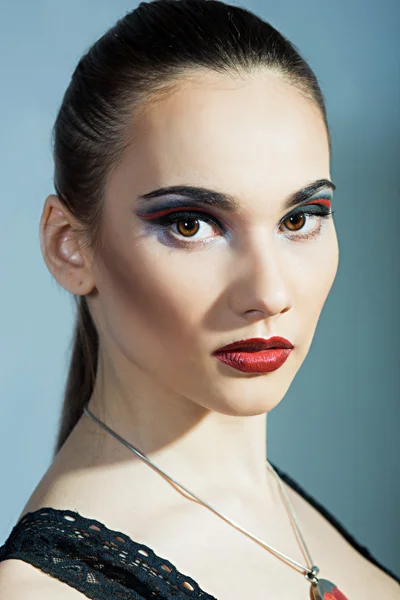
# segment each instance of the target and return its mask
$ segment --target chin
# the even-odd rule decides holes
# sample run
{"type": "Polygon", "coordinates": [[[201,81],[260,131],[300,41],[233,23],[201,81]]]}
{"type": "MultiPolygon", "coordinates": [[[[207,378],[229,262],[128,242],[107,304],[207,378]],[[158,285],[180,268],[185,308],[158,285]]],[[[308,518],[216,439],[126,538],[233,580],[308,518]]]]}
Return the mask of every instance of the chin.
{"type": "Polygon", "coordinates": [[[280,370],[262,375],[243,376],[239,379],[215,383],[210,388],[202,397],[198,397],[199,391],[197,391],[197,396],[194,401],[212,411],[231,416],[254,416],[267,413],[274,408],[282,401],[288,390],[294,378],[293,371],[284,373],[277,374],[280,370]]]}

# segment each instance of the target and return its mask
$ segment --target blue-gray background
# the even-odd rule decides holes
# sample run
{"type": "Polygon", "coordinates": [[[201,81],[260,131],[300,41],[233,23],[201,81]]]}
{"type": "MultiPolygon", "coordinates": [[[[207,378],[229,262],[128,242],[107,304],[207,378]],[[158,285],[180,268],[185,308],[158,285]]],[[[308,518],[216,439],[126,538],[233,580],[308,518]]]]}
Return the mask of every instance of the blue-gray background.
{"type": "MultiPolygon", "coordinates": [[[[400,463],[399,440],[400,408],[399,298],[400,216],[399,202],[400,90],[399,40],[400,4],[399,0],[278,0],[243,0],[243,5],[270,21],[298,47],[318,76],[327,101],[328,115],[333,137],[332,178],[337,186],[334,209],[340,248],[340,263],[337,277],[324,309],[308,356],[281,404],[269,416],[268,456],[328,508],[383,563],[400,575],[400,463]]],[[[0,435],[0,544],[4,541],[27,499],[50,462],[68,361],[68,348],[73,325],[72,303],[67,292],[58,289],[48,272],[40,252],[38,225],[45,196],[53,191],[50,131],[60,102],[79,57],[118,18],[138,4],[127,0],[14,0],[0,0],[0,160],[1,188],[0,435]]]]}

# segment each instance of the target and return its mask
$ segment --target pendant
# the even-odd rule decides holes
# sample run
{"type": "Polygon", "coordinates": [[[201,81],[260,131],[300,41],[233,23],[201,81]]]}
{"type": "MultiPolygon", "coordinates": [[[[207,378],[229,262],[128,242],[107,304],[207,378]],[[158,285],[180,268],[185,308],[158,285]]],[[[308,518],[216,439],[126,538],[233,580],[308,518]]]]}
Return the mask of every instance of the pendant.
{"type": "Polygon", "coordinates": [[[318,579],[318,581],[312,584],[311,588],[313,600],[348,600],[344,594],[331,582],[325,579],[318,579]]]}

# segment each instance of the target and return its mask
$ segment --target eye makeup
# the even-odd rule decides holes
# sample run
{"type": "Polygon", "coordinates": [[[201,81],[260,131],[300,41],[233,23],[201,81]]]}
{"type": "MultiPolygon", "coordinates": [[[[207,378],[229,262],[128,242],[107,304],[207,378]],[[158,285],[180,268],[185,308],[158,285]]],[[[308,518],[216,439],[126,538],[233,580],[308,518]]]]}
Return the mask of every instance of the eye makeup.
{"type": "MultiPolygon", "coordinates": [[[[179,200],[177,201],[168,201],[164,204],[158,205],[157,209],[151,212],[147,212],[143,214],[139,213],[135,213],[141,218],[146,219],[157,219],[162,217],[167,214],[184,210],[186,211],[195,210],[209,214],[207,211],[193,204],[189,206],[186,200],[179,200]]],[[[319,197],[301,204],[303,206],[317,203],[323,205],[330,207],[331,205],[332,197],[328,191],[327,197],[319,197]]]]}
{"type": "MultiPolygon", "coordinates": [[[[151,223],[150,230],[160,232],[169,245],[180,247],[185,247],[203,245],[210,243],[201,239],[196,238],[198,231],[193,235],[185,235],[180,232],[174,232],[174,228],[177,223],[191,223],[195,222],[206,223],[214,227],[221,233],[226,233],[229,229],[234,230],[232,226],[224,222],[221,218],[211,214],[196,202],[189,204],[187,199],[178,199],[166,200],[155,207],[151,212],[141,213],[136,213],[138,217],[151,223]]],[[[322,229],[322,221],[334,214],[330,209],[333,196],[331,189],[326,189],[315,194],[311,199],[309,195],[293,210],[283,216],[279,223],[279,228],[288,221],[292,223],[285,228],[285,236],[292,241],[304,241],[318,236],[322,229]],[[299,218],[306,221],[305,225],[317,223],[318,227],[310,228],[304,227],[303,223],[298,230],[296,222],[299,218]]]]}
{"type": "MultiPolygon", "coordinates": [[[[280,223],[284,223],[289,220],[298,217],[308,217],[308,221],[312,220],[313,218],[317,220],[318,227],[311,230],[307,230],[304,233],[304,228],[302,227],[298,230],[294,230],[294,234],[286,236],[290,241],[304,241],[317,238],[321,234],[322,230],[323,221],[331,217],[335,211],[331,211],[331,202],[327,199],[319,199],[303,205],[300,208],[296,209],[283,218],[280,223]]],[[[289,231],[293,232],[289,227],[289,231]]]]}
{"type": "MultiPolygon", "coordinates": [[[[183,210],[179,208],[161,210],[146,216],[151,222],[151,230],[160,232],[167,245],[189,249],[189,247],[205,246],[221,233],[226,233],[227,227],[221,224],[220,220],[205,211],[194,210],[187,207],[183,210]],[[194,235],[187,236],[179,232],[171,233],[177,223],[184,223],[186,227],[188,223],[207,223],[218,230],[216,236],[212,236],[210,240],[196,239],[197,230],[194,235]]],[[[279,223],[280,226],[293,219],[305,220],[306,228],[302,223],[300,229],[296,229],[297,223],[291,223],[291,227],[286,226],[285,237],[291,242],[301,242],[317,238],[321,233],[323,220],[329,218],[334,213],[330,209],[330,201],[326,199],[311,201],[284,216],[279,223]],[[311,228],[306,226],[311,224],[318,224],[311,228]]]]}
{"type": "Polygon", "coordinates": [[[316,203],[319,204],[326,206],[329,208],[331,207],[332,198],[328,198],[318,197],[317,199],[310,201],[306,203],[302,204],[302,206],[307,206],[307,205],[316,203]]]}
{"type": "MultiPolygon", "coordinates": [[[[139,205],[143,205],[154,199],[165,196],[179,196],[183,197],[186,204],[198,205],[208,205],[220,209],[229,213],[240,212],[245,208],[242,204],[238,197],[207,188],[184,185],[178,185],[159,188],[138,196],[137,198],[139,205]]],[[[324,190],[326,194],[330,194],[330,200],[332,197],[332,191],[337,188],[329,179],[320,179],[314,181],[303,188],[291,194],[284,200],[282,210],[288,210],[313,198],[318,193],[324,190]]]]}

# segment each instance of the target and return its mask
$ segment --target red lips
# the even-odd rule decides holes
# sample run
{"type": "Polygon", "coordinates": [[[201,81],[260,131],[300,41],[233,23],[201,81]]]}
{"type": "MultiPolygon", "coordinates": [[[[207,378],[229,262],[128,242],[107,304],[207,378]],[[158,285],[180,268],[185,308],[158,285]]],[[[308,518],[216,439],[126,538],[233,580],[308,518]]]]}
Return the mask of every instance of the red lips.
{"type": "Polygon", "coordinates": [[[241,340],[217,349],[213,354],[235,350],[240,350],[246,352],[255,352],[268,349],[275,348],[293,349],[294,346],[285,338],[279,336],[275,336],[268,339],[260,338],[253,338],[245,340],[241,340]]]}

